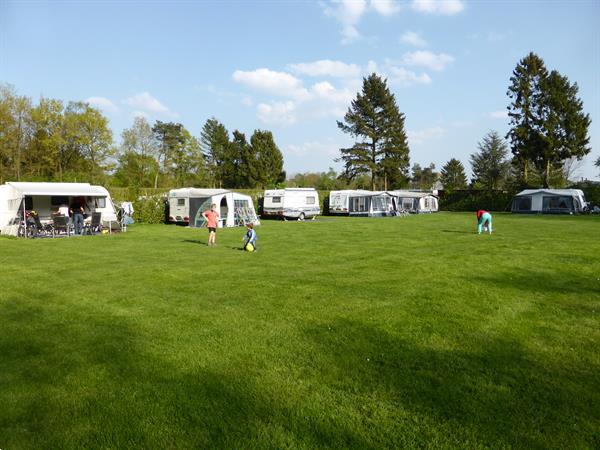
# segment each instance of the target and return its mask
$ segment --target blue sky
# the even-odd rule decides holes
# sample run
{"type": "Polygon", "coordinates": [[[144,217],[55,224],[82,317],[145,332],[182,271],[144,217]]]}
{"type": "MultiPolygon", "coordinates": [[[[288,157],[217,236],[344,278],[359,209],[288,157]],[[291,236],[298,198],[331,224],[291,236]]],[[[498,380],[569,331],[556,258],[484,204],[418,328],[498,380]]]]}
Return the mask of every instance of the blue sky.
{"type": "Polygon", "coordinates": [[[453,156],[461,160],[469,170],[468,158],[487,131],[496,130],[504,135],[508,129],[506,92],[514,65],[531,50],[537,53],[548,65],[579,84],[579,94],[592,120],[590,131],[592,151],[578,170],[578,176],[597,179],[599,170],[592,165],[600,153],[600,2],[596,0],[566,1],[478,1],[446,0],[390,1],[386,0],[324,1],[109,1],[53,2],[0,0],[0,81],[15,85],[19,93],[38,99],[42,96],[67,100],[88,100],[108,116],[118,144],[122,129],[131,126],[135,115],[145,115],[149,120],[180,121],[197,137],[207,119],[214,116],[231,131],[238,129],[250,136],[255,129],[270,129],[284,155],[287,173],[342,168],[334,159],[350,141],[336,126],[361,87],[362,77],[374,71],[387,78],[400,110],[405,114],[412,163],[424,165],[434,162],[438,169],[453,156]]]}

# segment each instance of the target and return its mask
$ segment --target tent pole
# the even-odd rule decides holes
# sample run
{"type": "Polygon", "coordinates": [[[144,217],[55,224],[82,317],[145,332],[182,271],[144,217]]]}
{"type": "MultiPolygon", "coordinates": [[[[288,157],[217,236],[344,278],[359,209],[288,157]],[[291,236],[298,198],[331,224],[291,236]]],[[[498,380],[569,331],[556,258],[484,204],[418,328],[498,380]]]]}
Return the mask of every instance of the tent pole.
{"type": "Polygon", "coordinates": [[[25,196],[23,196],[22,198],[23,212],[24,230],[24,237],[27,238],[27,226],[26,213],[26,209],[25,211],[26,205],[25,196]]]}

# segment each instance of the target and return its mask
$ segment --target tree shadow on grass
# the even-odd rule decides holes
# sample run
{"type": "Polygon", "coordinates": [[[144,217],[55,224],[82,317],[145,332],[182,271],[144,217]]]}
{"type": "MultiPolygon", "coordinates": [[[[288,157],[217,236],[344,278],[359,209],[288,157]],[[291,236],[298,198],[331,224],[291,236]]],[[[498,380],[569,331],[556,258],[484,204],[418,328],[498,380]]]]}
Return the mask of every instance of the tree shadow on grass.
{"type": "Polygon", "coordinates": [[[486,275],[472,274],[465,278],[471,283],[475,282],[484,285],[489,285],[503,289],[509,287],[530,292],[545,292],[553,295],[560,294],[580,294],[583,300],[590,298],[590,294],[595,297],[596,301],[600,301],[600,281],[595,276],[585,276],[580,273],[571,271],[566,271],[562,269],[538,270],[520,268],[516,270],[488,272],[486,275]]]}
{"type": "Polygon", "coordinates": [[[0,377],[0,397],[3,407],[0,411],[0,445],[4,448],[99,448],[217,448],[352,447],[369,448],[363,438],[346,425],[299,408],[276,386],[266,386],[241,363],[235,363],[218,369],[174,363],[151,349],[161,344],[150,341],[132,318],[83,314],[64,320],[45,306],[29,308],[25,315],[16,304],[0,304],[0,316],[5,317],[10,325],[0,333],[0,351],[2,366],[0,377]],[[32,326],[23,330],[25,317],[32,326]]]}
{"type": "Polygon", "coordinates": [[[383,447],[444,446],[458,447],[590,448],[599,444],[597,404],[600,400],[600,379],[596,376],[600,367],[589,367],[583,364],[572,367],[540,363],[517,342],[493,338],[476,344],[476,350],[420,347],[364,323],[348,320],[339,320],[329,326],[308,327],[306,333],[313,354],[320,358],[322,383],[336,389],[354,392],[356,404],[364,404],[375,396],[378,404],[387,405],[393,417],[397,417],[398,427],[380,442],[383,447]],[[404,442],[411,432],[415,434],[413,444],[404,442]],[[408,427],[401,425],[402,421],[409,422],[408,427]]]}

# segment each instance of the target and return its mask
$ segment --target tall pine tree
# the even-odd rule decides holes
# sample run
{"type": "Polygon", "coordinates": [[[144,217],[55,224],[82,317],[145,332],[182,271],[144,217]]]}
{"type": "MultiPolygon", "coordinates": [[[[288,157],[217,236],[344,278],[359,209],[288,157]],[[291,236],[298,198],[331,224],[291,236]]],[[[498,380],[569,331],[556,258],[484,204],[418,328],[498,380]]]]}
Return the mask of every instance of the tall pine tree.
{"type": "Polygon", "coordinates": [[[463,164],[458,159],[452,158],[442,167],[441,172],[440,180],[444,187],[444,190],[450,191],[460,189],[465,189],[467,186],[467,180],[463,164]]]}
{"type": "Polygon", "coordinates": [[[522,181],[525,185],[529,184],[529,166],[532,162],[542,175],[544,187],[549,187],[552,173],[561,169],[564,161],[573,157],[579,160],[590,152],[588,130],[591,121],[588,114],[584,114],[582,101],[577,97],[578,87],[576,83],[571,84],[567,78],[556,71],[548,72],[542,59],[534,53],[530,53],[519,62],[513,73],[507,94],[512,101],[508,108],[511,128],[507,135],[511,142],[511,148],[522,174],[522,181]]]}
{"type": "Polygon", "coordinates": [[[386,80],[382,80],[379,76],[373,74],[363,80],[362,93],[358,93],[344,117],[344,122],[338,121],[338,128],[357,139],[353,147],[340,149],[341,155],[340,159],[345,165],[345,175],[351,179],[366,173],[371,175],[371,188],[375,190],[377,177],[381,178],[384,189],[391,187],[399,187],[405,184],[408,177],[409,159],[409,150],[404,129],[404,115],[399,111],[393,94],[389,91],[386,80]]]}
{"type": "Polygon", "coordinates": [[[214,187],[222,187],[224,182],[225,172],[224,163],[226,159],[230,144],[229,139],[229,133],[225,126],[214,117],[207,120],[201,132],[200,144],[208,165],[209,171],[212,177],[214,187]]]}
{"type": "Polygon", "coordinates": [[[279,183],[285,181],[285,173],[283,170],[283,155],[275,143],[271,131],[255,130],[251,138],[251,144],[255,157],[256,169],[255,173],[256,177],[256,185],[263,188],[272,187],[279,183]]]}

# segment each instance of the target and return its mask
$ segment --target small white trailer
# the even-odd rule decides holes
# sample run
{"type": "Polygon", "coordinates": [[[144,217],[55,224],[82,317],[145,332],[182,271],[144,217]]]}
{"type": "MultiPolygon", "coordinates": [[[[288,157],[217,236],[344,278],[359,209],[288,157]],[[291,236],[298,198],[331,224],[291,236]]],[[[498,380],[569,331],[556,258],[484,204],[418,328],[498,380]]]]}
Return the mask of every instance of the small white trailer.
{"type": "Polygon", "coordinates": [[[318,192],[313,188],[287,188],[283,189],[266,190],[264,194],[263,209],[263,215],[268,217],[293,218],[300,220],[315,217],[321,213],[318,192]]]}
{"type": "Polygon", "coordinates": [[[169,210],[169,222],[192,227],[201,227],[205,225],[202,213],[210,208],[212,204],[216,204],[221,218],[218,227],[226,227],[243,226],[247,223],[260,224],[251,197],[247,195],[223,189],[211,189],[183,188],[170,190],[168,198],[169,210]]]}
{"type": "Polygon", "coordinates": [[[104,187],[91,185],[87,183],[20,182],[8,182],[0,187],[0,234],[17,236],[19,227],[24,218],[26,211],[35,210],[42,221],[48,221],[62,207],[67,207],[73,204],[84,206],[84,213],[100,212],[103,226],[112,229],[118,229],[119,225],[115,209],[110,194],[104,187]]]}

